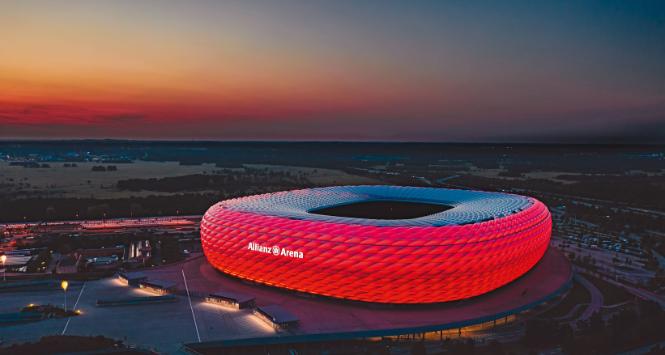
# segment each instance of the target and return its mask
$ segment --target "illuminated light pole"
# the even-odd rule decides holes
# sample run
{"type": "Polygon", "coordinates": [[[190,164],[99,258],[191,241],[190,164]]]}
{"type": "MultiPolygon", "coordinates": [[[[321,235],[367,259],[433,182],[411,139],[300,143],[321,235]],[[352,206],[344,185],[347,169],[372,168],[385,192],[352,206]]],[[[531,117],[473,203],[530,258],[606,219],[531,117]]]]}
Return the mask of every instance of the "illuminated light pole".
{"type": "Polygon", "coordinates": [[[3,254],[3,255],[0,256],[0,262],[2,263],[3,271],[3,282],[7,281],[6,280],[6,271],[5,264],[7,257],[7,256],[3,254]]]}
{"type": "Polygon", "coordinates": [[[67,295],[68,281],[64,280],[61,283],[61,288],[63,289],[64,293],[64,307],[65,313],[67,310],[67,295]]]}

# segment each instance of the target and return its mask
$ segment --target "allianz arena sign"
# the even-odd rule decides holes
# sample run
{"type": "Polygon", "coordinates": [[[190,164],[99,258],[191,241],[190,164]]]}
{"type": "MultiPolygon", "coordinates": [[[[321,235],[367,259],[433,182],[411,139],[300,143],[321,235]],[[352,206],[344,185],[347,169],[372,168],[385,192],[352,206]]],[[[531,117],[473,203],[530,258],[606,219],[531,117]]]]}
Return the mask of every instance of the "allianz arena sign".
{"type": "Polygon", "coordinates": [[[288,250],[290,249],[282,248],[278,246],[271,246],[273,247],[266,246],[253,242],[249,242],[247,249],[256,252],[268,254],[275,256],[292,257],[290,258],[304,259],[304,255],[302,251],[288,250]]]}

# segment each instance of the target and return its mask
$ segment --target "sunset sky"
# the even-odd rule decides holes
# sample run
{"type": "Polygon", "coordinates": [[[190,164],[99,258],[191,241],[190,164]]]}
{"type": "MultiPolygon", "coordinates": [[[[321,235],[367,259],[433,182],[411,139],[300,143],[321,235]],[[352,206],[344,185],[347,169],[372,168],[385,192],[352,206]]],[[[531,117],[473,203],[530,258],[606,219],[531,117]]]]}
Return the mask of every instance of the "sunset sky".
{"type": "Polygon", "coordinates": [[[665,142],[665,1],[365,1],[361,0],[241,1],[0,0],[0,138],[118,138],[272,140],[504,141],[640,139],[665,142]]]}

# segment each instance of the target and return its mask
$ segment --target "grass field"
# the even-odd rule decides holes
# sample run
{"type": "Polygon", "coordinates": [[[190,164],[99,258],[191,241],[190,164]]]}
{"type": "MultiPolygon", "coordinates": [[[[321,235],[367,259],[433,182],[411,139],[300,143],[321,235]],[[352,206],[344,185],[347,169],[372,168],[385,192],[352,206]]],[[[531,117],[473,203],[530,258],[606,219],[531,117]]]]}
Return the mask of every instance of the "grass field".
{"type": "MultiPolygon", "coordinates": [[[[151,195],[172,195],[168,192],[146,191],[129,191],[116,188],[119,180],[160,178],[199,174],[213,174],[220,169],[213,164],[189,165],[181,165],[177,162],[156,162],[138,161],[128,164],[105,164],[89,162],[79,162],[76,167],[65,168],[63,163],[49,163],[50,168],[26,168],[18,166],[11,166],[5,161],[0,161],[0,185],[4,185],[2,193],[6,198],[36,197],[55,198],[89,198],[102,199],[136,197],[143,197],[151,195]],[[116,171],[94,172],[91,167],[99,165],[107,166],[112,165],[117,167],[116,171]]],[[[370,178],[353,175],[339,170],[317,168],[269,165],[245,165],[249,168],[260,169],[275,172],[288,172],[299,175],[304,176],[306,180],[315,185],[354,184],[375,184],[380,182],[370,178]]]]}
{"type": "Polygon", "coordinates": [[[181,165],[177,162],[149,162],[141,161],[129,164],[104,164],[88,162],[77,163],[77,167],[65,168],[62,163],[49,163],[50,168],[26,168],[15,166],[11,166],[5,161],[0,161],[0,183],[11,186],[5,193],[14,194],[20,193],[26,195],[38,194],[43,197],[118,198],[133,196],[155,195],[155,192],[129,192],[118,190],[115,184],[120,180],[134,178],[158,178],[212,172],[215,168],[215,164],[192,165],[181,165]],[[117,171],[93,172],[92,167],[97,165],[113,165],[117,166],[117,171]]]}

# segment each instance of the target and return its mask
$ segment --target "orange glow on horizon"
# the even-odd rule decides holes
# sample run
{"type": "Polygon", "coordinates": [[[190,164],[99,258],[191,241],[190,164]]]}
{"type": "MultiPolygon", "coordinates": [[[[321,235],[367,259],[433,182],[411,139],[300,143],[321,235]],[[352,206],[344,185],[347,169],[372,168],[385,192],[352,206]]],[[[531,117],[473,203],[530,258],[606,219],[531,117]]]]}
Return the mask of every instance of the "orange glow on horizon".
{"type": "Polygon", "coordinates": [[[423,2],[419,4],[312,2],[198,1],[71,0],[64,2],[26,0],[0,3],[0,44],[0,138],[29,137],[272,139],[331,139],[408,140],[483,139],[487,137],[528,133],[551,134],[552,129],[602,131],[621,128],[634,122],[649,123],[663,118],[662,53],[656,51],[659,29],[656,21],[645,21],[635,26],[632,19],[612,12],[594,19],[622,17],[625,27],[606,27],[614,21],[588,22],[600,9],[581,8],[579,12],[551,3],[552,11],[526,6],[524,17],[514,17],[498,3],[482,9],[450,2],[423,2]],[[605,40],[602,34],[617,30],[616,43],[605,40]]]}

